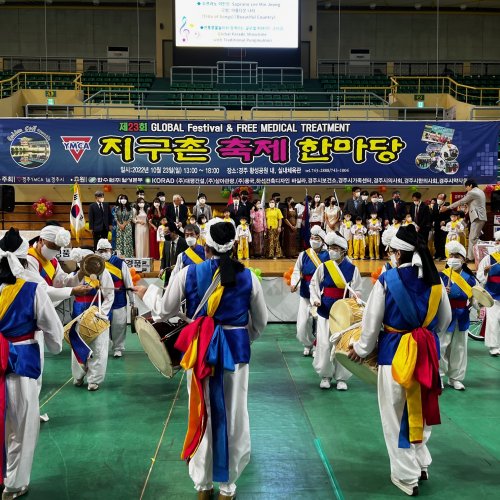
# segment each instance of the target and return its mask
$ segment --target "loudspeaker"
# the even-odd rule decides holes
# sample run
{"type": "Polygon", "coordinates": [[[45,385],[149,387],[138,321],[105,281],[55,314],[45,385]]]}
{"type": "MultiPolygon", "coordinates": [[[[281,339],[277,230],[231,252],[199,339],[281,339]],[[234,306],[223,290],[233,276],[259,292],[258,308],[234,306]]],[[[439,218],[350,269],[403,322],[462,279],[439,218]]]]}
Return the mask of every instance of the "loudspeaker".
{"type": "Polygon", "coordinates": [[[0,188],[0,210],[4,212],[13,212],[15,207],[15,190],[14,186],[2,185],[0,188]]]}
{"type": "Polygon", "coordinates": [[[491,196],[491,210],[494,212],[500,212],[500,191],[492,191],[491,196]]]}

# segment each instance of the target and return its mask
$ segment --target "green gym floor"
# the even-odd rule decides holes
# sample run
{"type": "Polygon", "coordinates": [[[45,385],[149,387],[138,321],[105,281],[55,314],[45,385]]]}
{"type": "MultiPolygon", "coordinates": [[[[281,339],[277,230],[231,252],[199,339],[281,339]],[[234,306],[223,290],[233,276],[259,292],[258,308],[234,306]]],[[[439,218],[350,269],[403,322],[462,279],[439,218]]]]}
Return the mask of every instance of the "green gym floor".
{"type": "MultiPolygon", "coordinates": [[[[32,473],[29,497],[37,500],[196,499],[185,463],[179,459],[187,420],[187,394],[185,376],[180,372],[171,381],[161,376],[148,361],[135,335],[128,334],[126,355],[121,359],[109,359],[106,381],[97,392],[92,393],[71,384],[69,350],[66,345],[60,356],[47,355],[41,399],[42,413],[48,412],[51,421],[42,424],[32,473]]],[[[295,339],[295,325],[270,325],[253,347],[250,375],[249,406],[252,437],[252,459],[238,483],[238,499],[247,499],[385,499],[406,497],[390,481],[389,464],[380,424],[375,388],[351,378],[348,392],[320,391],[318,378],[311,366],[311,358],[302,358],[302,348],[295,339]]],[[[499,498],[500,472],[500,358],[490,358],[482,342],[469,341],[469,362],[465,393],[447,388],[441,398],[442,425],[434,427],[429,447],[434,459],[429,480],[420,487],[420,496],[431,499],[499,498]]]]}

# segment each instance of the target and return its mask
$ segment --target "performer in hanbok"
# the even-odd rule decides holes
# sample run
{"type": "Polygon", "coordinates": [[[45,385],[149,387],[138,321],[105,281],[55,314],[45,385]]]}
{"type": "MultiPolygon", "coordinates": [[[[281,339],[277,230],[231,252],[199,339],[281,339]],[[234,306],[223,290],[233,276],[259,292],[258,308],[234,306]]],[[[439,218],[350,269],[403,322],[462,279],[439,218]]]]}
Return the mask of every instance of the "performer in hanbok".
{"type": "Polygon", "coordinates": [[[329,253],[324,247],[324,240],[326,234],[319,225],[311,227],[310,248],[300,253],[296,261],[291,278],[291,292],[293,293],[299,289],[300,296],[297,317],[297,339],[304,345],[303,356],[312,356],[313,346],[316,336],[315,325],[312,318],[311,313],[310,293],[309,288],[313,274],[321,263],[329,260],[329,253]]]}
{"type": "Polygon", "coordinates": [[[419,239],[415,227],[412,225],[400,228],[390,243],[391,260],[395,268],[380,275],[371,292],[363,314],[362,334],[360,340],[354,343],[349,355],[352,360],[359,361],[373,351],[378,341],[378,398],[384,436],[391,464],[391,482],[409,496],[418,495],[418,482],[429,478],[428,468],[431,463],[431,456],[427,447],[432,425],[440,423],[438,397],[441,392],[439,372],[439,345],[438,334],[447,328],[451,320],[451,310],[446,290],[442,283],[427,246],[427,242],[419,239]]]}
{"type": "Polygon", "coordinates": [[[110,242],[106,239],[102,239],[98,241],[96,254],[104,259],[106,269],[111,276],[114,286],[114,299],[111,311],[111,325],[110,325],[113,354],[114,358],[121,358],[125,349],[125,344],[127,324],[127,296],[132,305],[134,298],[132,289],[133,283],[129,268],[125,261],[116,255],[113,255],[110,242]]]}
{"type": "Polygon", "coordinates": [[[448,257],[446,267],[440,276],[446,288],[452,311],[452,320],[448,327],[440,336],[440,374],[442,379],[448,375],[448,385],[457,390],[465,390],[464,381],[467,364],[467,331],[470,325],[469,311],[472,299],[472,287],[477,284],[472,272],[466,265],[467,252],[464,246],[457,241],[451,241],[444,246],[448,257]]]}
{"type": "Polygon", "coordinates": [[[176,265],[172,272],[170,279],[171,281],[183,268],[193,264],[199,264],[205,260],[205,248],[197,243],[199,232],[199,227],[189,224],[184,227],[184,236],[188,248],[177,256],[176,265]]]}
{"type": "MultiPolygon", "coordinates": [[[[73,379],[73,384],[78,387],[83,386],[85,377],[87,377],[88,386],[87,387],[89,391],[97,391],[105,378],[107,364],[109,345],[109,327],[88,345],[93,354],[83,365],[79,363],[73,351],[71,364],[73,379]]],[[[72,317],[74,318],[89,308],[94,300],[96,307],[100,298],[95,296],[100,293],[102,298],[101,309],[101,314],[109,317],[114,301],[114,282],[108,270],[106,268],[97,278],[98,283],[88,277],[82,278],[82,284],[90,284],[92,290],[88,295],[81,297],[75,297],[73,308],[72,317]]],[[[86,255],[92,255],[93,251],[85,249],[73,248],[70,254],[71,259],[77,262],[81,262],[86,255]]]]}
{"type": "Polygon", "coordinates": [[[347,390],[347,381],[352,374],[336,361],[330,358],[332,347],[330,340],[329,317],[330,309],[335,302],[346,295],[346,287],[350,287],[348,296],[361,297],[361,276],[357,268],[346,256],[348,245],[347,241],[337,233],[331,232],[326,235],[325,242],[328,248],[330,259],[318,266],[311,279],[310,288],[310,305],[317,307],[318,318],[317,323],[317,336],[316,351],[313,363],[313,367],[321,378],[320,389],[330,389],[332,377],[336,379],[336,389],[340,391],[347,390]]]}
{"type": "Polygon", "coordinates": [[[255,274],[230,257],[235,239],[235,226],[213,218],[208,224],[206,248],[207,260],[197,265],[191,265],[181,270],[170,283],[163,296],[160,289],[152,286],[136,288],[138,294],[155,314],[166,320],[178,314],[182,300],[186,300],[187,316],[192,317],[206,292],[208,297],[195,321],[182,331],[176,344],[185,354],[181,365],[188,370],[188,386],[190,394],[188,432],[186,436],[182,457],[189,460],[189,472],[200,500],[212,498],[214,482],[219,482],[219,499],[227,500],[236,497],[236,482],[250,460],[250,435],[247,402],[250,349],[250,343],[259,337],[267,322],[267,308],[260,283],[255,274]]]}
{"type": "Polygon", "coordinates": [[[495,356],[500,356],[500,231],[494,232],[495,246],[491,252],[491,254],[484,257],[479,264],[477,272],[477,278],[479,281],[491,295],[494,300],[494,305],[487,309],[486,316],[485,341],[485,345],[489,350],[490,355],[495,356]]]}
{"type": "Polygon", "coordinates": [[[1,500],[8,500],[22,496],[28,492],[33,459],[39,432],[40,420],[37,380],[41,376],[40,348],[35,337],[35,331],[41,331],[45,337],[45,343],[51,353],[57,354],[62,350],[63,328],[52,303],[46,291],[46,285],[39,283],[27,281],[19,277],[24,273],[29,245],[27,241],[20,237],[19,232],[11,228],[0,241],[0,356],[2,368],[0,378],[0,448],[5,451],[0,454],[3,483],[5,487],[1,500]]]}

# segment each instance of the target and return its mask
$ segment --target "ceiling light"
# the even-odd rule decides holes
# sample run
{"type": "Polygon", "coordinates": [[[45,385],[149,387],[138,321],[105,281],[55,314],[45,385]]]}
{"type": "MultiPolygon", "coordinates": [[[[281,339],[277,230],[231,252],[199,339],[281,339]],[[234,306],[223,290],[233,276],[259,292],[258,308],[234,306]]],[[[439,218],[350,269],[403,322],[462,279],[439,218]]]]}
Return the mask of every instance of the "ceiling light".
{"type": "Polygon", "coordinates": [[[418,3],[417,2],[414,6],[416,10],[420,10],[422,6],[422,4],[418,3]]]}
{"type": "Polygon", "coordinates": [[[460,7],[461,10],[463,11],[467,9],[467,5],[465,4],[461,4],[460,7]]]}
{"type": "Polygon", "coordinates": [[[100,0],[93,0],[93,5],[98,6],[100,2],[100,0]]]}

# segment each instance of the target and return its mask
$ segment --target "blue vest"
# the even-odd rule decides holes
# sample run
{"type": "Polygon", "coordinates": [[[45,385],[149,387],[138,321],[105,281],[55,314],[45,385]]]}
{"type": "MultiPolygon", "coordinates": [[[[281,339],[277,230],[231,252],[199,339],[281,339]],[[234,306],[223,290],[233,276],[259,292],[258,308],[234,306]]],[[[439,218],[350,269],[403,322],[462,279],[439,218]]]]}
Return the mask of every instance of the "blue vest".
{"type": "MultiPolygon", "coordinates": [[[[465,332],[469,329],[470,323],[469,307],[459,308],[454,308],[452,303],[452,319],[447,329],[447,332],[454,333],[457,322],[458,322],[459,331],[465,332]]],[[[450,301],[467,301],[468,299],[467,295],[459,288],[457,284],[452,283],[448,297],[449,297],[450,301]]],[[[471,287],[475,285],[476,281],[474,277],[462,270],[461,269],[460,275],[471,287]]],[[[449,280],[449,277],[440,272],[440,276],[446,287],[449,280]]]]}
{"type": "MultiPolygon", "coordinates": [[[[491,295],[495,300],[500,300],[500,281],[496,282],[491,281],[492,276],[497,278],[495,279],[500,279],[500,263],[491,268],[488,275],[488,279],[485,288],[491,295]]],[[[493,266],[497,261],[490,255],[490,265],[493,266]]]]}
{"type": "MultiPolygon", "coordinates": [[[[114,301],[111,309],[119,309],[125,307],[127,304],[127,297],[125,289],[125,285],[123,279],[119,279],[114,273],[110,272],[115,288],[120,288],[114,290],[114,301]]],[[[109,263],[118,268],[121,273],[124,261],[115,255],[112,255],[110,259],[109,258],[109,263]]]]}
{"type": "MultiPolygon", "coordinates": [[[[300,284],[300,296],[306,299],[310,299],[310,282],[312,277],[317,269],[313,262],[309,257],[305,251],[302,254],[302,261],[301,270],[302,276],[300,284]]],[[[325,250],[321,250],[317,255],[321,262],[326,262],[329,258],[329,253],[325,250]]]]}
{"type": "MultiPolygon", "coordinates": [[[[204,247],[200,245],[196,245],[193,250],[204,262],[205,259],[205,254],[204,247]]],[[[186,254],[184,251],[181,255],[182,255],[182,262],[184,267],[186,267],[194,263],[186,254]]]]}
{"type": "MultiPolygon", "coordinates": [[[[225,287],[220,304],[214,316],[215,323],[221,325],[239,327],[234,329],[225,329],[224,332],[235,363],[248,363],[250,359],[250,342],[246,326],[249,319],[249,311],[252,289],[252,282],[251,271],[246,269],[236,275],[236,285],[229,287],[225,287]]],[[[219,259],[211,259],[197,265],[190,265],[187,272],[185,290],[187,316],[192,317],[205,292],[209,288],[214,274],[219,265],[219,259]]],[[[206,303],[199,316],[206,314],[206,303]]]]}
{"type": "MultiPolygon", "coordinates": [[[[327,297],[324,292],[321,298],[321,305],[317,311],[320,316],[324,318],[329,318],[330,309],[335,302],[341,297],[337,298],[327,297]]],[[[344,277],[348,284],[352,281],[355,269],[355,267],[348,259],[344,258],[338,266],[344,276],[344,277]]],[[[320,285],[320,289],[329,288],[337,288],[326,267],[324,267],[324,277],[320,285]]],[[[344,290],[345,286],[341,289],[344,290]]]]}
{"type": "MultiPolygon", "coordinates": [[[[83,296],[75,296],[74,298],[72,316],[73,320],[75,318],[89,308],[92,301],[96,295],[97,290],[93,288],[87,295],[83,296]]],[[[93,303],[97,305],[97,300],[93,303]]]]}
{"type": "Polygon", "coordinates": [[[37,283],[31,282],[25,282],[10,306],[0,321],[0,331],[9,342],[9,357],[7,373],[14,373],[18,375],[36,379],[40,376],[41,372],[40,357],[40,351],[38,343],[22,344],[16,344],[15,341],[21,337],[30,336],[37,330],[37,325],[34,308],[35,296],[37,287],[37,283]]]}
{"type": "MultiPolygon", "coordinates": [[[[391,273],[399,273],[406,290],[409,295],[418,315],[420,321],[419,324],[411,324],[408,320],[407,316],[402,314],[396,303],[393,293],[389,287],[386,288],[385,309],[383,323],[397,330],[403,330],[404,333],[391,333],[381,332],[378,339],[378,364],[383,365],[390,365],[400,342],[402,335],[411,331],[421,326],[426,316],[428,309],[428,305],[431,289],[423,280],[418,278],[418,271],[416,267],[409,266],[400,269],[396,268],[389,270],[381,275],[378,280],[384,287],[386,283],[386,277],[391,273]]],[[[435,332],[437,324],[437,314],[427,327],[434,334],[438,355],[439,353],[439,339],[435,332]]]]}

